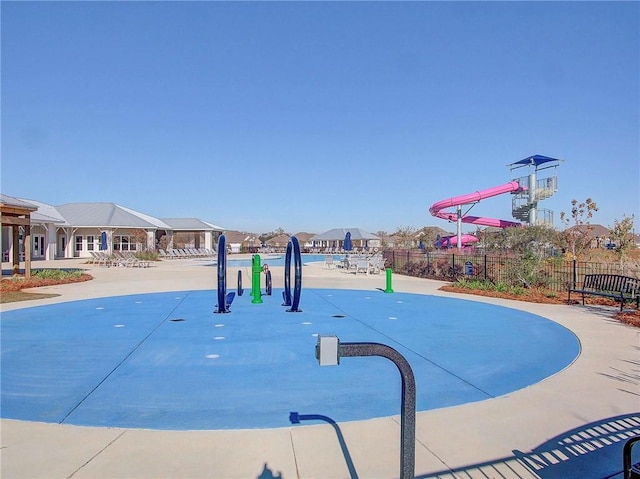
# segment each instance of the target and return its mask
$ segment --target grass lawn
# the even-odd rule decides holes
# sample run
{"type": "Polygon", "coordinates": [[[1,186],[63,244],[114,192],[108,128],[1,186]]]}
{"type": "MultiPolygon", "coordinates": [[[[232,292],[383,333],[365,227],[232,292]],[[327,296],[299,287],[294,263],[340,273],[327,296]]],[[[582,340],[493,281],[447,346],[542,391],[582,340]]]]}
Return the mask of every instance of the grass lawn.
{"type": "Polygon", "coordinates": [[[21,276],[2,279],[0,283],[0,303],[4,303],[33,300],[48,298],[59,296],[58,294],[54,294],[27,292],[21,291],[24,289],[88,281],[94,278],[80,270],[73,270],[69,271],[52,269],[48,270],[34,270],[31,278],[27,279],[21,276]]]}

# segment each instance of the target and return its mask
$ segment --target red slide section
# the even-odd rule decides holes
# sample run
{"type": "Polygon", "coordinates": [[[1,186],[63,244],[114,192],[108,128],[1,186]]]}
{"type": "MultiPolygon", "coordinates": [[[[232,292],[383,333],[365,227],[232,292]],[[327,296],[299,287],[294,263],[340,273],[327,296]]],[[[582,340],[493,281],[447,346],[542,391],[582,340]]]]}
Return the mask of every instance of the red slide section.
{"type": "MultiPolygon", "coordinates": [[[[511,182],[498,186],[478,191],[468,194],[454,197],[434,203],[430,208],[430,212],[433,216],[453,222],[457,222],[457,213],[442,211],[447,208],[456,207],[460,205],[471,204],[478,202],[484,199],[503,194],[521,191],[522,189],[517,181],[511,181],[511,182]]],[[[471,216],[462,216],[462,222],[485,226],[490,226],[502,228],[521,226],[521,223],[490,218],[471,216]]]]}

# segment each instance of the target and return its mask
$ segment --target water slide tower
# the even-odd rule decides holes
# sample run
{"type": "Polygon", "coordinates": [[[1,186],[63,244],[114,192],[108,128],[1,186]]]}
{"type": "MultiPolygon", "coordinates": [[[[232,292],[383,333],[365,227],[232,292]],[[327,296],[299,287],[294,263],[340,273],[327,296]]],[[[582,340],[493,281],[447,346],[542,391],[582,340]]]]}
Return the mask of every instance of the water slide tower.
{"type": "MultiPolygon", "coordinates": [[[[512,200],[512,216],[517,219],[529,225],[554,225],[553,211],[538,207],[538,203],[554,195],[558,189],[557,168],[561,160],[540,155],[534,155],[509,165],[511,178],[519,183],[524,189],[520,192],[513,195],[512,200]],[[527,176],[515,177],[514,171],[523,168],[527,168],[527,176]]],[[[523,170],[515,173],[524,173],[523,170]]]]}

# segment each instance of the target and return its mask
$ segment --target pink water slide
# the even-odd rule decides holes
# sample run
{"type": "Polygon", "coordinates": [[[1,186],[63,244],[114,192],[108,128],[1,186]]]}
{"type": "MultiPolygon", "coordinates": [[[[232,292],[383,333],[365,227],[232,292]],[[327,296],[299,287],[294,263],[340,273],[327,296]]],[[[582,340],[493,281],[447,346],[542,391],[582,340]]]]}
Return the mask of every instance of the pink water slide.
{"type": "MultiPolygon", "coordinates": [[[[457,222],[457,213],[443,211],[444,209],[475,203],[487,198],[503,194],[517,192],[523,189],[517,181],[512,181],[506,184],[447,199],[434,203],[430,208],[430,212],[433,216],[453,222],[457,222]]],[[[490,226],[502,228],[521,226],[521,223],[484,217],[468,216],[462,216],[462,222],[485,226],[490,226]]]]}

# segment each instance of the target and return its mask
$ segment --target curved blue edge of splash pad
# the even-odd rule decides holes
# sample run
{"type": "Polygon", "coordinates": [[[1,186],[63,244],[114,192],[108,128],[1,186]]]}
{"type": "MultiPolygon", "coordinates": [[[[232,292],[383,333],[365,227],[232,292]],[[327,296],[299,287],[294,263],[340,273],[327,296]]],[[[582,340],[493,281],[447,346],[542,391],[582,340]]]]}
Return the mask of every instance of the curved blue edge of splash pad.
{"type": "Polygon", "coordinates": [[[249,295],[236,298],[229,314],[214,314],[217,291],[185,291],[101,298],[14,310],[2,314],[1,413],[2,418],[90,426],[182,430],[251,429],[289,426],[290,411],[319,414],[340,422],[398,415],[400,410],[400,377],[395,364],[381,357],[343,358],[339,366],[320,368],[314,354],[318,335],[337,335],[341,342],[378,342],[391,346],[407,358],[416,377],[417,411],[424,411],[494,398],[532,385],[568,367],[580,353],[580,343],[573,333],[557,323],[524,311],[466,300],[404,293],[385,294],[380,291],[303,289],[300,312],[286,312],[277,289],[260,304],[251,304],[249,295]]]}

